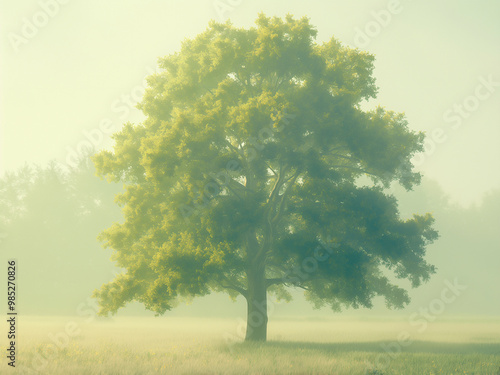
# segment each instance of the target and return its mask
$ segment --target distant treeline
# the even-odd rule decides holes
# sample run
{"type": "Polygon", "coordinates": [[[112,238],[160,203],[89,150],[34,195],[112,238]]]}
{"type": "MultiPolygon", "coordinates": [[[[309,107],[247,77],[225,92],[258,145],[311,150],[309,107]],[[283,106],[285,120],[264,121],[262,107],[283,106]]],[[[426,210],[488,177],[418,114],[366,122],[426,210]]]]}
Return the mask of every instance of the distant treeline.
{"type": "MultiPolygon", "coordinates": [[[[102,180],[95,176],[94,166],[88,157],[82,157],[77,166],[65,170],[54,162],[46,166],[26,166],[14,172],[7,173],[0,178],[0,247],[3,258],[18,258],[18,307],[21,314],[65,314],[76,315],[78,306],[88,300],[93,290],[114,278],[114,274],[119,271],[110,259],[113,250],[103,248],[97,238],[98,234],[114,222],[123,220],[120,208],[114,201],[116,194],[121,193],[121,185],[102,180]]],[[[436,227],[442,237],[428,249],[429,260],[439,268],[428,285],[411,293],[412,299],[409,310],[425,305],[440,293],[444,279],[452,280],[457,278],[469,288],[456,302],[446,308],[450,313],[497,314],[500,310],[500,299],[491,292],[497,290],[500,282],[500,237],[498,233],[500,205],[500,189],[484,196],[481,206],[465,208],[452,204],[436,182],[425,180],[411,193],[393,192],[399,199],[402,217],[414,213],[432,212],[436,219],[436,227]]],[[[236,311],[229,300],[224,304],[220,296],[211,296],[195,302],[196,311],[181,309],[190,315],[223,315],[224,311],[236,311]]],[[[290,311],[305,313],[311,309],[298,301],[290,303],[290,311]]]]}
{"type": "Polygon", "coordinates": [[[12,173],[7,173],[0,178],[0,246],[3,257],[18,259],[18,311],[23,314],[76,314],[77,306],[88,298],[93,290],[105,282],[111,280],[117,271],[109,259],[111,252],[103,249],[96,238],[100,232],[112,223],[121,219],[120,209],[114,202],[114,196],[120,192],[120,186],[100,179],[96,177],[93,165],[88,157],[83,157],[76,166],[70,169],[64,169],[54,162],[44,167],[28,165],[12,173]]]}

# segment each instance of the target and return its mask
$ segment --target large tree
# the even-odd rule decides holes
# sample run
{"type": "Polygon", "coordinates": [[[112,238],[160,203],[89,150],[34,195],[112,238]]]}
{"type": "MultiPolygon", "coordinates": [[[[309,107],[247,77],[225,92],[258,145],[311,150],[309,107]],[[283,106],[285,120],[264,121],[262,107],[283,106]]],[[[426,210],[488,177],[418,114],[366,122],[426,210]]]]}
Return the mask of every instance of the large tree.
{"type": "Polygon", "coordinates": [[[230,24],[210,23],[208,29],[193,39],[184,41],[181,51],[159,60],[161,71],[148,78],[149,86],[139,107],[147,119],[138,125],[127,123],[115,137],[114,151],[101,151],[93,160],[101,177],[124,182],[127,190],[116,199],[123,207],[125,221],[114,225],[100,235],[106,246],[113,249],[112,259],[126,271],[94,293],[104,314],[113,313],[130,301],[138,301],[154,312],[162,314],[173,307],[178,299],[187,296],[202,296],[214,291],[226,291],[232,296],[243,295],[248,302],[246,340],[265,340],[267,327],[267,292],[287,299],[289,287],[302,288],[313,303],[319,306],[327,304],[333,308],[371,306],[374,296],[384,296],[388,307],[403,307],[409,300],[407,292],[391,282],[391,275],[408,279],[415,288],[435,271],[424,259],[426,246],[436,238],[431,215],[415,216],[409,221],[400,218],[396,199],[385,191],[393,180],[409,189],[421,179],[412,169],[411,157],[422,149],[423,134],[409,130],[404,115],[379,108],[365,112],[361,107],[362,102],[375,96],[377,91],[372,74],[374,57],[367,53],[344,46],[335,39],[319,44],[315,42],[316,31],[306,18],[270,18],[259,15],[255,28],[239,29],[230,24]]]}

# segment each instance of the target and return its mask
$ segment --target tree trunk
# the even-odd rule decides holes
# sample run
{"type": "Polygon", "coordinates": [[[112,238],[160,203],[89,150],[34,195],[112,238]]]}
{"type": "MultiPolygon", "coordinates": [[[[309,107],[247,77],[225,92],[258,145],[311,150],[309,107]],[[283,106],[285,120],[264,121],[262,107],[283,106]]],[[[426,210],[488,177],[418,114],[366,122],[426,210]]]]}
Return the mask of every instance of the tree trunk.
{"type": "Polygon", "coordinates": [[[248,288],[246,297],[247,301],[247,327],[245,341],[266,341],[267,335],[267,324],[268,320],[267,311],[267,289],[265,280],[264,267],[253,267],[247,271],[248,288]]]}

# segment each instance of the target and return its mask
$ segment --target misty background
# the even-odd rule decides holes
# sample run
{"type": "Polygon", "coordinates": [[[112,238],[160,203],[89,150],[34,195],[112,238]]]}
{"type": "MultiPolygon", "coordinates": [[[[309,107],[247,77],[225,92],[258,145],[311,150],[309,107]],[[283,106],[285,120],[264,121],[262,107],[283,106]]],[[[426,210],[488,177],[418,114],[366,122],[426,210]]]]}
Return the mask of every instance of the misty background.
{"type": "MultiPolygon", "coordinates": [[[[389,109],[406,113],[410,128],[427,134],[426,151],[415,158],[415,164],[425,177],[420,186],[410,193],[394,185],[390,191],[398,197],[402,217],[432,212],[441,238],[428,248],[427,259],[439,269],[428,283],[410,292],[413,301],[407,308],[392,313],[380,302],[371,310],[361,310],[360,314],[412,314],[440,297],[446,279],[468,287],[455,301],[445,307],[445,315],[498,315],[500,311],[500,239],[498,235],[500,213],[500,125],[500,26],[498,22],[500,3],[492,1],[399,1],[396,8],[391,1],[236,1],[158,1],[30,1],[19,3],[1,1],[0,132],[0,249],[2,265],[10,258],[18,258],[19,310],[21,314],[74,315],[95,289],[112,279],[119,270],[110,261],[111,250],[102,248],[96,237],[104,229],[121,219],[120,208],[112,201],[122,186],[99,180],[87,156],[88,149],[111,148],[110,136],[126,122],[140,122],[144,117],[134,106],[141,98],[145,85],[144,78],[155,70],[157,58],[179,51],[181,42],[205,30],[210,19],[223,22],[229,18],[236,26],[251,27],[260,11],[281,17],[289,12],[298,18],[306,14],[318,30],[318,44],[333,36],[346,44],[375,54],[375,77],[380,88],[377,99],[365,104],[367,108],[380,104],[389,109]]],[[[166,315],[246,316],[244,300],[232,303],[227,295],[214,295],[184,302],[166,315]]],[[[315,311],[298,293],[291,303],[278,303],[272,316],[308,316],[333,315],[329,309],[315,311]]],[[[139,305],[132,305],[118,314],[151,314],[139,305]]],[[[0,277],[5,278],[6,267],[1,267],[0,277]]]]}

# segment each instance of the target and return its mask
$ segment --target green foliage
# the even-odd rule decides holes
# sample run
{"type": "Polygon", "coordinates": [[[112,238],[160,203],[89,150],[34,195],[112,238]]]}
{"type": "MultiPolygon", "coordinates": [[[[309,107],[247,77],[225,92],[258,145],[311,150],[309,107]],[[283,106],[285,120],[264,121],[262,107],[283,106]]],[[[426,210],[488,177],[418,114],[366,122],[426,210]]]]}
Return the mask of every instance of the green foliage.
{"type": "Polygon", "coordinates": [[[412,170],[411,157],[422,149],[423,134],[409,131],[404,115],[380,108],[363,112],[360,103],[375,96],[377,91],[372,73],[374,57],[367,53],[346,47],[334,39],[322,44],[315,43],[316,31],[306,18],[270,18],[260,15],[254,28],[240,30],[229,24],[211,23],[206,31],[191,40],[185,40],[179,52],[158,60],[162,71],[149,77],[149,86],[139,107],[148,118],[140,125],[127,124],[114,137],[116,143],[113,152],[103,151],[93,158],[100,175],[126,184],[126,191],[117,198],[126,220],[101,233],[101,240],[113,251],[113,260],[128,271],[94,293],[104,314],[113,313],[130,301],[137,300],[160,315],[171,308],[179,297],[205,295],[213,291],[227,290],[232,296],[247,293],[250,288],[247,276],[252,269],[263,268],[267,287],[281,298],[289,299],[286,287],[299,287],[305,289],[311,301],[318,305],[326,303],[335,309],[345,306],[370,306],[374,296],[385,296],[388,306],[400,307],[409,301],[406,291],[390,283],[386,271],[391,269],[398,278],[408,278],[414,287],[428,279],[435,269],[424,260],[426,246],[437,238],[431,215],[415,216],[410,220],[401,220],[395,198],[386,194],[384,188],[395,180],[407,189],[420,182],[420,175],[412,170]],[[316,262],[313,273],[301,268],[312,260],[316,262]],[[368,176],[373,184],[364,188],[359,182],[368,176]],[[317,249],[321,244],[329,251],[320,254],[317,249]]]}

